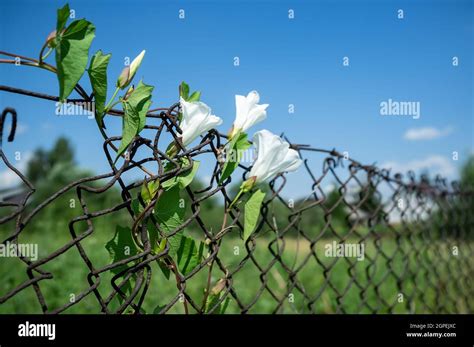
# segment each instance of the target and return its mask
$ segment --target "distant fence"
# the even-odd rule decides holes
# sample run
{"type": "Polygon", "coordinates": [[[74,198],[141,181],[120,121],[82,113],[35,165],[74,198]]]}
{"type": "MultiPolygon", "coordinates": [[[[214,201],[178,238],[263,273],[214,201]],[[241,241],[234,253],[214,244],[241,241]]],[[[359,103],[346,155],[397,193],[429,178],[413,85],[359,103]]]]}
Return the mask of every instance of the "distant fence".
{"type": "MultiPolygon", "coordinates": [[[[302,145],[292,145],[305,161],[298,174],[281,175],[271,182],[256,230],[245,244],[240,238],[243,228],[241,207],[236,206],[230,211],[226,229],[212,230],[201,213],[201,207],[210,199],[217,196],[228,204],[233,200],[229,181],[217,185],[221,167],[216,165],[206,187],[196,190],[188,186],[186,192],[190,205],[189,217],[166,238],[183,232],[184,228],[192,225],[194,235],[204,242],[205,248],[195,267],[184,275],[174,264],[167,264],[174,287],[163,294],[154,277],[161,276],[158,262],[166,258],[170,250],[168,244],[157,253],[150,239],[149,222],[159,224],[147,209],[137,215],[130,206],[143,185],[142,181],[126,184],[123,175],[148,163],[155,163],[159,169],[148,181],[158,178],[162,182],[183,172],[177,159],[184,156],[191,162],[206,153],[219,160],[221,147],[225,139],[215,131],[209,132],[198,145],[181,153],[175,158],[177,169],[170,171],[163,171],[163,162],[167,157],[160,139],[166,131],[176,138],[178,132],[176,121],[179,103],[168,108],[152,112],[147,116],[158,124],[145,126],[156,135],[148,139],[137,135],[132,144],[129,158],[120,166],[114,165],[114,143],[121,137],[109,137],[104,143],[103,149],[111,170],[107,173],[75,181],[35,206],[27,205],[35,189],[25,176],[11,164],[6,153],[0,151],[3,163],[23,180],[24,190],[20,198],[0,202],[0,233],[3,243],[20,243],[25,234],[34,232],[27,227],[40,212],[48,208],[59,196],[74,191],[83,211],[70,221],[68,230],[54,230],[54,234],[69,233],[71,241],[57,246],[54,251],[34,261],[20,255],[19,266],[11,271],[25,271],[25,281],[18,283],[3,284],[0,294],[0,308],[23,292],[32,288],[43,313],[67,312],[73,307],[83,305],[84,299],[92,297],[96,303],[96,313],[140,313],[147,302],[161,303],[154,312],[220,313],[227,306],[227,313],[392,313],[396,312],[441,313],[474,313],[474,194],[457,184],[449,184],[443,179],[416,178],[414,174],[404,176],[371,166],[365,166],[334,150],[325,151],[302,145]],[[97,266],[82,243],[97,236],[95,221],[120,211],[128,213],[131,226],[136,226],[136,237],[144,249],[112,264],[97,266]],[[44,284],[62,280],[47,270],[48,264],[60,260],[61,255],[75,248],[76,259],[88,268],[88,278],[83,278],[85,289],[59,307],[47,306],[51,298],[44,294],[44,284]],[[89,209],[88,196],[104,193],[113,187],[120,187],[122,202],[96,210],[89,209]],[[306,198],[293,201],[284,190],[293,178],[300,180],[303,173],[308,181],[306,198]],[[80,231],[79,225],[87,227],[80,231]]],[[[6,109],[2,116],[2,131],[9,116],[16,120],[14,109],[6,109]]],[[[13,125],[9,140],[13,140],[15,127],[13,125]]],[[[213,213],[223,213],[223,205],[213,213]]]]}

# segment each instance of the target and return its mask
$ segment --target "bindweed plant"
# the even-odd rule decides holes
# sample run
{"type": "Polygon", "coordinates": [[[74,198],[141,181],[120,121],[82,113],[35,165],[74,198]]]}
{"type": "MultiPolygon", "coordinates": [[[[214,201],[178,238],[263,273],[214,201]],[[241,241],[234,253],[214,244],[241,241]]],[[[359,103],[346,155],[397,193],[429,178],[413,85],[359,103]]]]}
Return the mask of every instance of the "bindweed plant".
{"type": "MultiPolygon", "coordinates": [[[[115,235],[105,246],[110,255],[112,264],[128,259],[146,250],[157,256],[157,263],[166,278],[176,277],[179,290],[179,276],[187,276],[203,261],[207,244],[183,233],[184,211],[179,194],[192,183],[199,170],[200,162],[184,155],[187,146],[224,123],[221,118],[213,114],[211,108],[201,101],[201,91],[191,92],[189,85],[182,81],[179,87],[179,111],[175,120],[180,133],[167,147],[163,154],[164,172],[169,174],[167,178],[160,181],[154,173],[144,169],[146,174],[140,192],[130,203],[134,224],[117,227],[115,235]],[[138,235],[144,230],[148,234],[149,245],[143,243],[138,235]]],[[[63,103],[76,102],[69,96],[75,91],[84,99],[93,101],[93,110],[98,129],[106,140],[106,116],[117,113],[115,107],[121,106],[122,130],[119,147],[115,147],[115,163],[121,158],[128,162],[134,142],[145,127],[152,103],[153,86],[141,80],[136,83],[134,79],[146,54],[145,49],[118,74],[112,95],[108,100],[108,66],[113,54],[104,54],[100,49],[90,57],[90,48],[95,35],[95,26],[84,18],[68,23],[71,8],[66,5],[57,11],[56,29],[49,34],[40,50],[38,59],[21,57],[21,64],[46,70],[57,75],[59,90],[58,102],[63,103]],[[87,70],[92,95],[88,95],[79,83],[87,70]]],[[[274,178],[280,173],[297,170],[302,163],[297,151],[290,148],[288,143],[268,130],[263,130],[253,134],[253,143],[256,149],[256,158],[250,171],[232,202],[224,206],[224,217],[221,232],[227,228],[227,216],[231,210],[241,205],[245,196],[243,238],[246,242],[256,229],[265,195],[262,184],[274,178]]],[[[235,95],[236,117],[228,132],[227,141],[219,149],[223,156],[219,162],[218,185],[228,184],[241,160],[242,153],[251,147],[248,131],[256,124],[266,119],[268,104],[260,104],[259,92],[251,91],[247,96],[235,95]]],[[[219,279],[211,289],[210,280],[204,294],[203,311],[225,312],[227,301],[222,302],[221,295],[227,284],[226,279],[219,279]]],[[[135,274],[126,277],[127,269],[140,260],[136,259],[131,265],[126,262],[111,269],[115,277],[123,280],[119,299],[123,301],[134,286],[135,274]]],[[[15,60],[1,59],[1,63],[11,63],[15,60]]],[[[18,56],[3,52],[1,53],[12,57],[18,56]]],[[[185,312],[189,311],[184,298],[185,312]]],[[[155,311],[160,312],[162,307],[158,306],[155,311]]]]}

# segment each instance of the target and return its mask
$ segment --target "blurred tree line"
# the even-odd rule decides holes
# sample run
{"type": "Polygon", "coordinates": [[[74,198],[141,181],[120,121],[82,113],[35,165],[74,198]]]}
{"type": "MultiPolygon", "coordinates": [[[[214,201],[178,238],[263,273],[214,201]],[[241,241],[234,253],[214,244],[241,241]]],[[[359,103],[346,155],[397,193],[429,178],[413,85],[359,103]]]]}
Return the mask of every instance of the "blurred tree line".
{"type": "MultiPolygon", "coordinates": [[[[36,149],[28,162],[25,175],[35,188],[35,193],[31,196],[26,211],[30,211],[51,196],[69,184],[76,181],[93,175],[93,172],[79,167],[75,159],[75,153],[69,140],[64,137],[60,137],[55,142],[51,149],[47,150],[40,148],[36,149]]],[[[38,215],[32,220],[32,224],[37,225],[39,224],[44,225],[47,220],[46,225],[62,227],[67,224],[70,220],[82,214],[82,209],[77,194],[76,187],[70,189],[41,210],[38,215]]],[[[95,194],[87,192],[82,192],[90,211],[94,211],[102,209],[117,203],[121,201],[119,190],[114,187],[101,194],[95,194]]],[[[104,182],[87,182],[86,185],[94,187],[98,187],[106,183],[104,182]]]]}
{"type": "MultiPolygon", "coordinates": [[[[295,225],[286,232],[287,236],[303,233],[309,238],[322,237],[346,236],[355,230],[359,235],[368,232],[370,228],[377,232],[382,232],[386,225],[383,221],[389,219],[384,207],[382,194],[373,185],[368,177],[365,182],[354,192],[348,193],[345,187],[336,188],[324,193],[319,192],[308,199],[300,199],[291,203],[293,209],[289,208],[288,203],[275,199],[268,207],[272,219],[267,221],[282,233],[291,219],[292,211],[303,209],[311,205],[312,207],[304,211],[295,225]]],[[[68,139],[61,136],[50,150],[40,148],[35,151],[27,166],[26,175],[36,189],[28,205],[30,211],[46,199],[71,182],[94,175],[91,171],[80,168],[75,160],[75,153],[68,139]]],[[[48,219],[64,226],[72,219],[83,213],[74,187],[41,211],[33,222],[48,219]]],[[[452,233],[461,233],[460,224],[457,218],[459,214],[474,210],[473,198],[461,196],[438,210],[431,218],[431,224],[438,225],[437,230],[452,233]]],[[[216,233],[220,230],[224,211],[223,200],[218,194],[201,202],[199,215],[206,228],[216,233]]],[[[114,187],[101,194],[83,193],[90,211],[97,211],[122,202],[119,189],[114,187]]],[[[474,156],[470,156],[461,170],[460,179],[461,190],[474,186],[474,156]]],[[[110,225],[113,230],[118,223],[125,225],[132,223],[125,209],[118,217],[110,215],[99,218],[105,220],[104,225],[110,225]]],[[[196,179],[190,187],[194,193],[206,187],[204,183],[196,179]]],[[[187,229],[198,235],[203,235],[198,224],[195,220],[187,229]]],[[[187,193],[183,192],[182,197],[186,200],[187,214],[191,215],[191,201],[187,193]]],[[[235,183],[228,190],[231,198],[237,193],[239,184],[235,183]]],[[[98,187],[107,182],[89,182],[87,185],[98,187]]],[[[197,199],[208,192],[196,193],[197,199]]],[[[264,232],[271,228],[265,227],[264,232]]]]}

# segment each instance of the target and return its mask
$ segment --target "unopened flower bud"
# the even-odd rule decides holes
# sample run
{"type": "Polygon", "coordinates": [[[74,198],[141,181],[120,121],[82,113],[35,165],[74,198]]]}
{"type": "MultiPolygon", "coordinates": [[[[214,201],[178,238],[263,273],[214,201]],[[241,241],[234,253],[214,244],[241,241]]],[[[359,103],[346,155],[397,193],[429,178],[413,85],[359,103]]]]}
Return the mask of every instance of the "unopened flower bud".
{"type": "Polygon", "coordinates": [[[122,71],[117,81],[117,87],[124,89],[129,83],[130,70],[130,66],[126,66],[122,71]]]}
{"type": "Polygon", "coordinates": [[[210,294],[216,296],[214,295],[219,295],[221,291],[225,288],[226,284],[226,280],[224,279],[220,279],[215,286],[211,289],[210,294]]]}
{"type": "Polygon", "coordinates": [[[46,43],[48,47],[53,48],[56,46],[56,30],[53,30],[48,36],[46,40],[46,43]]]}
{"type": "MultiPolygon", "coordinates": [[[[57,44],[56,35],[57,37],[57,31],[55,30],[53,30],[48,36],[46,40],[46,43],[49,48],[55,48],[57,44]]],[[[67,30],[65,29],[64,28],[61,32],[61,36],[67,30]]]]}
{"type": "Polygon", "coordinates": [[[117,87],[123,89],[129,85],[133,79],[142,61],[146,51],[144,49],[131,63],[130,65],[124,68],[122,72],[117,81],[117,87]]]}
{"type": "Polygon", "coordinates": [[[255,176],[251,176],[250,178],[243,182],[240,188],[244,193],[249,192],[255,185],[257,177],[255,176]]]}

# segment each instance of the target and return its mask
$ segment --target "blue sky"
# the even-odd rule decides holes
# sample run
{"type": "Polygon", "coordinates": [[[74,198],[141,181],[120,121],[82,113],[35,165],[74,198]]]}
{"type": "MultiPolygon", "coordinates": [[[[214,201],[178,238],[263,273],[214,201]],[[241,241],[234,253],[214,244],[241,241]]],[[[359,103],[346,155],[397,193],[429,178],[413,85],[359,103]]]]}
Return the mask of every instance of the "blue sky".
{"type": "MultiPolygon", "coordinates": [[[[268,119],[251,130],[267,128],[275,133],[283,132],[294,142],[329,149],[336,148],[363,162],[390,165],[399,170],[413,168],[456,177],[456,170],[473,148],[473,6],[472,1],[231,1],[83,1],[69,1],[78,18],[84,17],[95,24],[97,33],[90,53],[100,49],[113,55],[109,68],[109,95],[127,56],[132,58],[145,48],[147,52],[136,78],[155,86],[153,107],[168,106],[177,101],[177,86],[183,80],[203,93],[202,98],[225,123],[218,129],[226,133],[235,115],[234,94],[245,94],[254,89],[260,92],[262,103],[269,103],[268,119]],[[420,102],[422,115],[418,120],[408,116],[380,116],[380,103],[387,100],[420,102]],[[452,151],[459,151],[459,162],[451,161],[452,151]],[[397,9],[404,9],[404,19],[397,19],[397,9]],[[178,18],[179,9],[185,9],[185,20],[178,18]],[[288,19],[288,9],[294,9],[295,19],[288,19]],[[294,104],[295,114],[288,114],[288,104],[294,104]],[[459,57],[459,66],[452,66],[453,56],[459,57]],[[240,60],[240,67],[233,66],[236,55],[240,60]],[[349,57],[349,66],[343,66],[343,57],[349,57]]],[[[11,105],[18,110],[20,126],[15,143],[3,145],[7,154],[16,151],[27,153],[40,146],[48,148],[60,134],[71,138],[80,164],[97,172],[108,171],[101,148],[102,141],[94,121],[81,117],[59,117],[54,114],[54,103],[2,92],[0,96],[0,109],[11,105]]],[[[0,50],[36,57],[46,37],[55,28],[56,10],[65,2],[45,1],[4,0],[0,4],[0,50]]],[[[58,95],[58,85],[54,75],[31,68],[0,64],[0,84],[58,95]]],[[[111,133],[120,134],[120,123],[116,122],[108,128],[111,133]]],[[[89,88],[88,79],[84,78],[81,84],[89,88]]]]}

